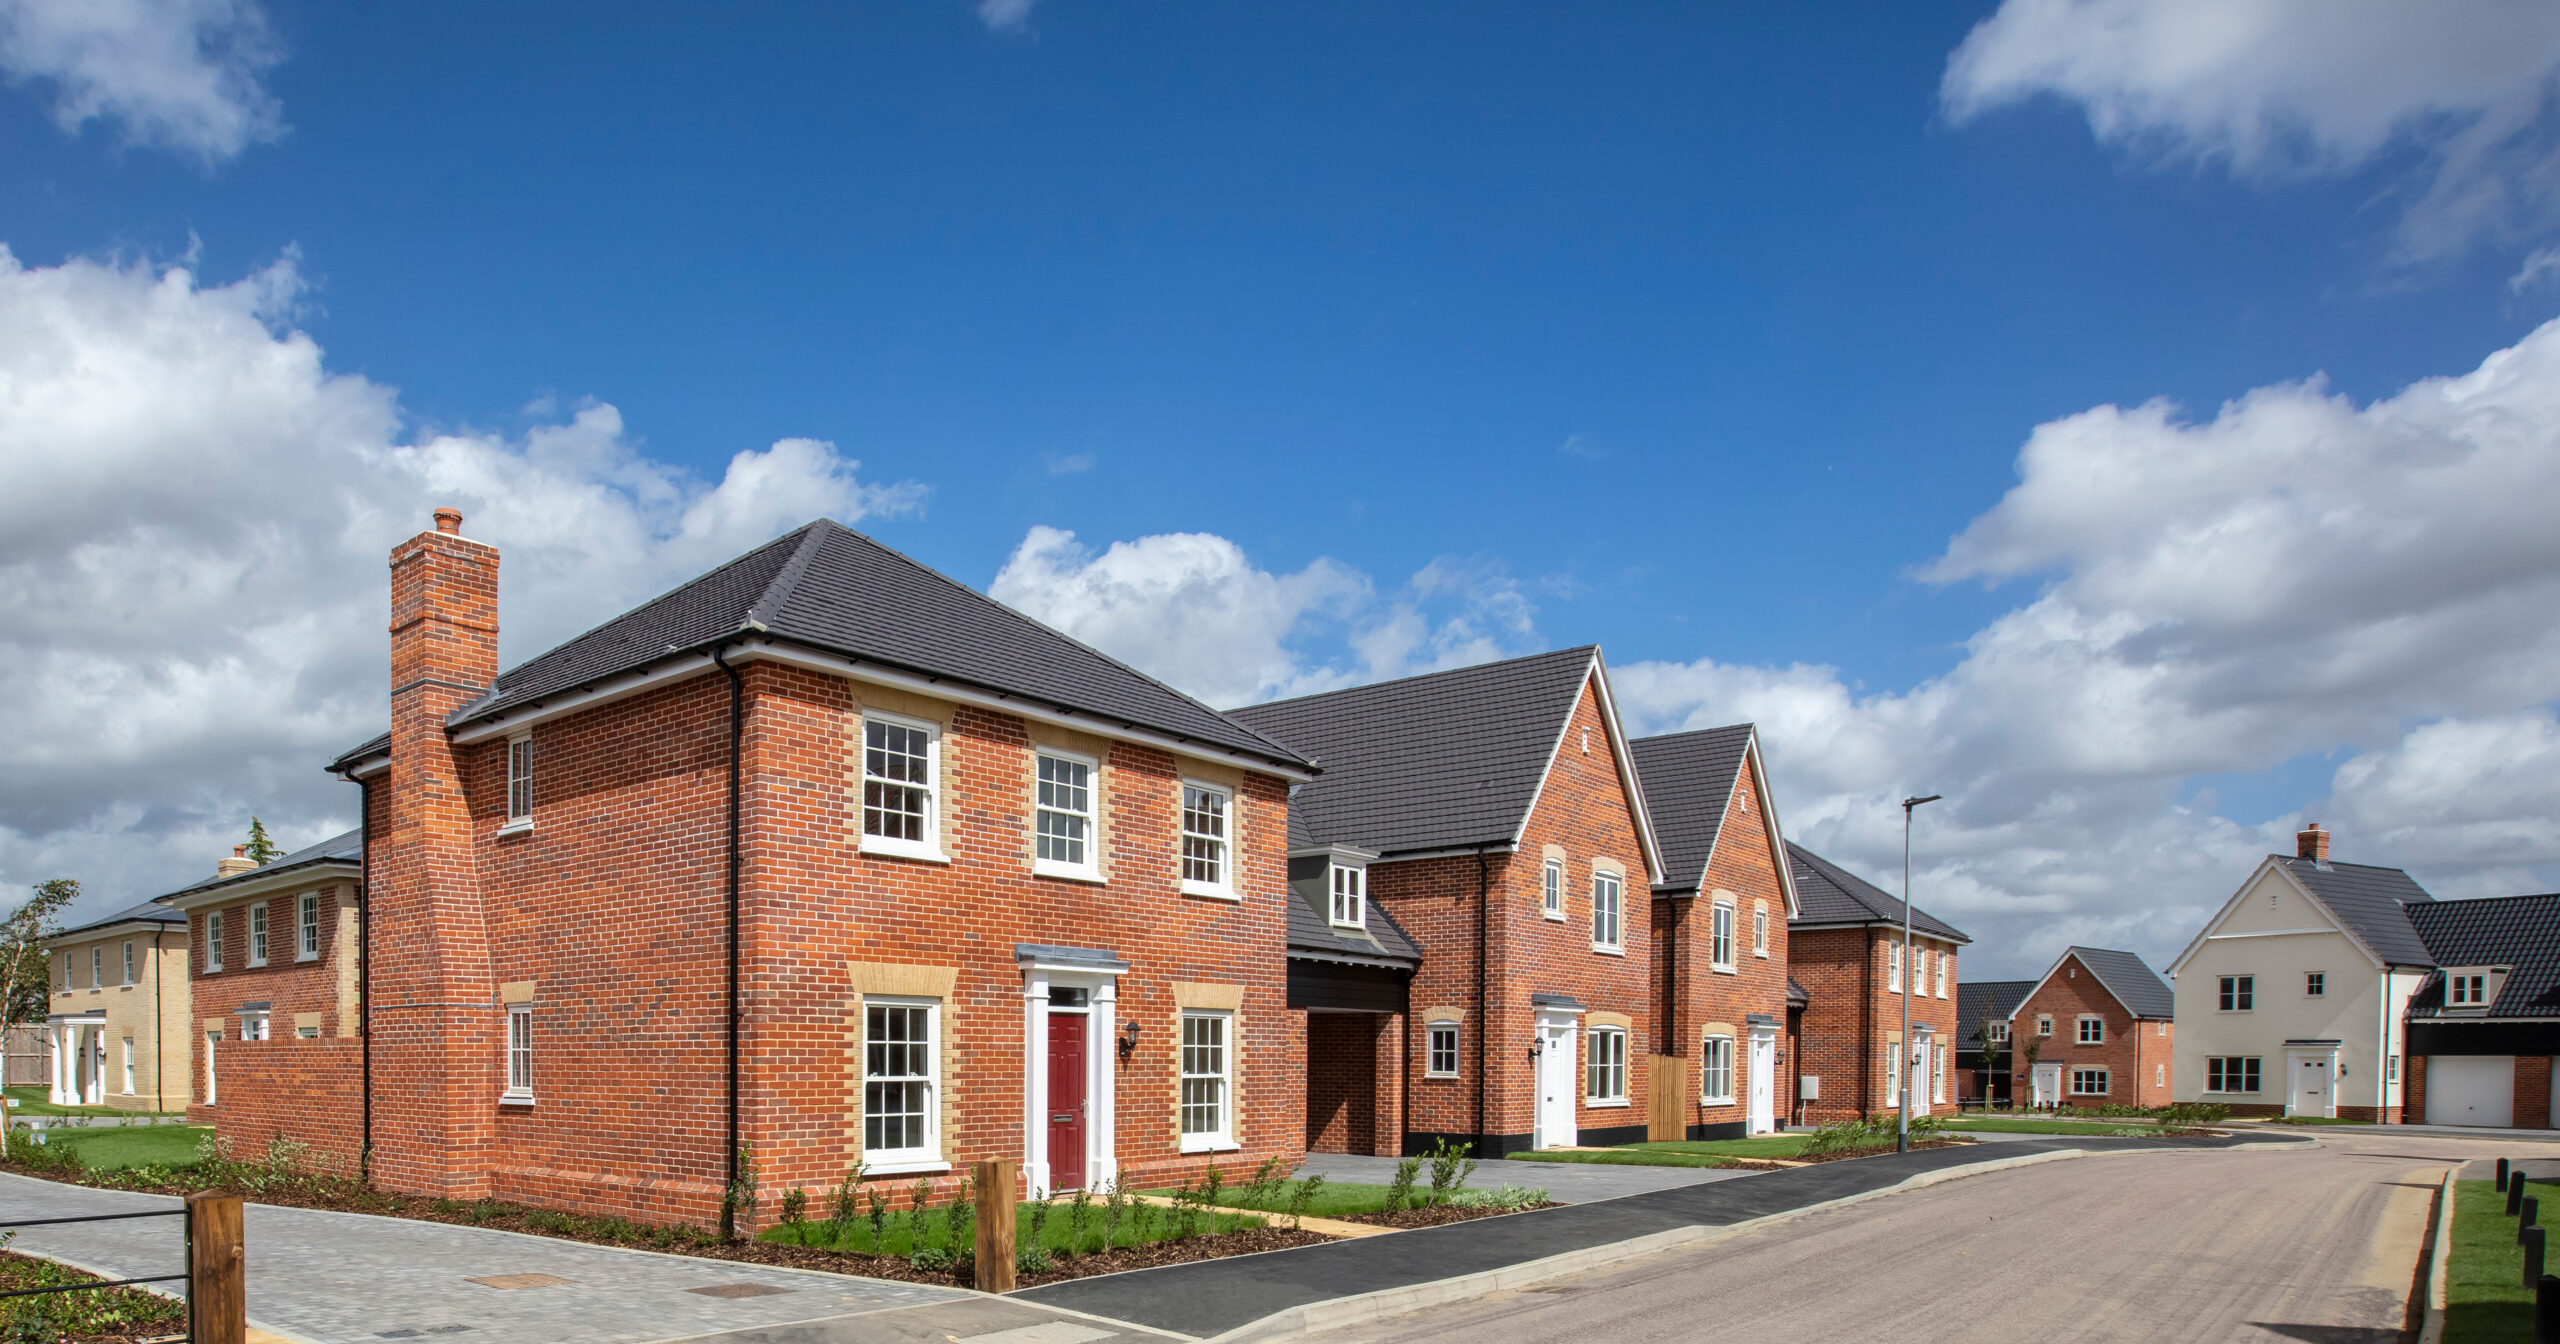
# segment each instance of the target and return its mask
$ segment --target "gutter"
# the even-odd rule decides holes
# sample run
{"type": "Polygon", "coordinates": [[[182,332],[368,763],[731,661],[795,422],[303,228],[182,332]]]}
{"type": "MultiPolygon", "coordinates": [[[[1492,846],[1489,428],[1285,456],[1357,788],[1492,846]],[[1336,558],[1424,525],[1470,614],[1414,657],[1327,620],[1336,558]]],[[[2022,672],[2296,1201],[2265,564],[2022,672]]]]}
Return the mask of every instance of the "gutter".
{"type": "Polygon", "coordinates": [[[723,656],[729,644],[714,647],[708,656],[730,681],[730,697],[725,914],[726,932],[726,1180],[722,1211],[723,1234],[735,1236],[734,1194],[740,1175],[740,897],[741,749],[743,733],[743,681],[740,673],[723,656]]]}

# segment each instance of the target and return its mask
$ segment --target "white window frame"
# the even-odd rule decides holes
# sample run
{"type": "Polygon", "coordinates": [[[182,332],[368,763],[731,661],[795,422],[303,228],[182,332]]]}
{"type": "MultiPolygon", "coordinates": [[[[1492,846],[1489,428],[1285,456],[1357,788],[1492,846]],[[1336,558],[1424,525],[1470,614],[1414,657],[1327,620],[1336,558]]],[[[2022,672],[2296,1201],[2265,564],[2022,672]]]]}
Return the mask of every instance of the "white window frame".
{"type": "Polygon", "coordinates": [[[1904,1061],[1904,1047],[1899,1041],[1888,1040],[1881,1053],[1885,1076],[1885,1084],[1883,1101],[1886,1108],[1897,1107],[1900,1101],[1903,1076],[1908,1070],[1908,1065],[1904,1061]]]}
{"type": "Polygon", "coordinates": [[[2400,1080],[2400,1056],[2395,1054],[2386,1057],[2386,1083],[2396,1086],[2400,1080]]]}
{"type": "Polygon", "coordinates": [[[241,1026],[240,1039],[244,1042],[265,1042],[271,1040],[271,1011],[246,1011],[239,1014],[241,1026]]]}
{"type": "Polygon", "coordinates": [[[1366,929],[1365,867],[1335,861],[1328,864],[1329,920],[1333,927],[1366,929]]]}
{"type": "Polygon", "coordinates": [[[103,989],[103,944],[92,944],[90,948],[91,958],[92,992],[103,989]]]}
{"type": "Polygon", "coordinates": [[[1237,822],[1234,789],[1211,781],[1185,778],[1180,781],[1177,859],[1181,872],[1180,892],[1185,895],[1232,900],[1239,899],[1235,883],[1235,868],[1237,822]],[[1205,811],[1194,806],[1194,794],[1218,800],[1214,812],[1220,829],[1218,834],[1193,830],[1192,816],[1205,811]],[[1193,863],[1204,862],[1214,865],[1214,881],[1191,877],[1193,863]],[[1213,857],[1196,859],[1192,852],[1195,843],[1214,847],[1213,857]]]}
{"type": "Polygon", "coordinates": [[[1766,959],[1770,954],[1769,926],[1770,928],[1769,910],[1763,905],[1755,905],[1753,924],[1753,956],[1766,959]]]}
{"type": "Polygon", "coordinates": [[[1563,892],[1565,863],[1561,858],[1547,858],[1542,866],[1542,913],[1547,920],[1562,922],[1566,917],[1563,892]]]}
{"type": "MultiPolygon", "coordinates": [[[[863,1022],[861,1092],[856,1106],[865,1166],[874,1173],[884,1173],[943,1167],[942,1132],[944,1003],[938,998],[865,994],[862,999],[863,1022]],[[900,1012],[922,1009],[926,1035],[920,1053],[923,1069],[921,1073],[873,1073],[872,1010],[900,1012]],[[871,1090],[874,1084],[910,1085],[921,1083],[924,1093],[920,1108],[922,1142],[896,1147],[871,1145],[871,1090]]],[[[903,1045],[914,1058],[918,1049],[911,1038],[904,1042],[878,1042],[881,1048],[903,1045]]]]}
{"type": "Polygon", "coordinates": [[[2262,1091],[2263,1078],[2262,1057],[2210,1056],[2205,1059],[2206,1073],[2204,1091],[2209,1094],[2224,1095],[2255,1095],[2262,1091]],[[2255,1082],[2258,1086],[2233,1086],[2255,1082]]]}
{"type": "Polygon", "coordinates": [[[320,944],[319,892],[305,892],[296,898],[296,961],[318,960],[320,944]]]}
{"type": "Polygon", "coordinates": [[[1701,1100],[1704,1104],[1729,1105],[1734,1103],[1738,1094],[1736,1074],[1738,1057],[1734,1038],[1728,1035],[1716,1034],[1703,1038],[1700,1064],[1701,1100]]]}
{"type": "Polygon", "coordinates": [[[2488,974],[2484,972],[2462,972],[2447,975],[2448,992],[2446,998],[2446,1007],[2486,1007],[2488,974]]]}
{"type": "Polygon", "coordinates": [[[1904,947],[1899,941],[1889,941],[1887,988],[1887,993],[1898,993],[1902,992],[1904,969],[1904,947]]]}
{"type": "Polygon", "coordinates": [[[2313,971],[2305,973],[2305,997],[2325,997],[2325,972],[2313,971]]]}
{"type": "Polygon", "coordinates": [[[297,1026],[295,1034],[297,1039],[314,1040],[318,1039],[320,1035],[320,1028],[316,1025],[297,1026]]]}
{"type": "Polygon", "coordinates": [[[501,833],[521,831],[532,827],[533,755],[530,733],[518,733],[506,739],[507,786],[507,819],[501,833]]]}
{"type": "Polygon", "coordinates": [[[216,1060],[216,1049],[224,1038],[224,1032],[218,1028],[205,1030],[205,1105],[210,1106],[218,1104],[218,1094],[216,1060]]]}
{"type": "Polygon", "coordinates": [[[2076,1021],[2075,1045],[2103,1045],[2107,1042],[2103,1017],[2095,1014],[2081,1014],[2076,1021]]]}
{"type": "Polygon", "coordinates": [[[1099,867],[1098,799],[1100,780],[1099,762],[1088,756],[1042,746],[1035,750],[1033,777],[1033,869],[1036,875],[1095,882],[1103,881],[1099,867]],[[1074,824],[1075,835],[1052,837],[1042,829],[1044,821],[1053,816],[1074,824]],[[1042,848],[1052,843],[1081,849],[1082,859],[1061,859],[1042,854],[1042,848]],[[1063,777],[1054,781],[1047,777],[1051,765],[1083,772],[1081,785],[1063,777]],[[1052,796],[1067,802],[1069,789],[1083,793],[1082,809],[1051,803],[1052,796]]]}
{"type": "Polygon", "coordinates": [[[223,958],[224,910],[213,910],[206,913],[204,924],[206,952],[204,962],[205,973],[218,973],[224,970],[223,958]]]}
{"type": "Polygon", "coordinates": [[[506,1004],[504,1031],[502,1038],[502,1077],[505,1083],[499,1100],[505,1105],[530,1106],[535,1100],[533,1077],[532,1004],[528,1002],[506,1004]]]}
{"type": "Polygon", "coordinates": [[[248,906],[248,946],[247,965],[252,968],[264,967],[269,961],[268,901],[259,901],[248,906]]]}
{"type": "Polygon", "coordinates": [[[865,708],[861,715],[856,773],[855,822],[861,853],[938,862],[949,862],[940,847],[940,786],[943,761],[941,726],[933,722],[865,708]],[[874,724],[922,734],[924,745],[924,780],[920,782],[871,773],[869,737],[874,724]],[[918,790],[923,796],[919,827],[921,839],[875,834],[871,830],[870,792],[875,783],[885,788],[918,790]]]}
{"type": "Polygon", "coordinates": [[[128,987],[135,983],[135,967],[134,944],[132,940],[125,940],[122,944],[122,985],[128,987]]]}
{"type": "Polygon", "coordinates": [[[1592,875],[1592,898],[1593,906],[1591,945],[1595,952],[1611,955],[1624,955],[1625,914],[1624,879],[1622,875],[1607,869],[1595,869],[1592,875]]]}
{"type": "Polygon", "coordinates": [[[1593,1107],[1620,1107],[1629,1105],[1628,1030],[1617,1026],[1587,1026],[1583,1033],[1585,1040],[1585,1105],[1593,1107]]]}
{"type": "Polygon", "coordinates": [[[1955,954],[1951,951],[1942,950],[1938,953],[1936,997],[1943,1000],[1949,997],[1950,985],[1953,977],[1952,966],[1955,954]]]}
{"type": "Polygon", "coordinates": [[[2165,1063],[2155,1063],[2155,1088],[2165,1086],[2165,1063]]]}
{"type": "Polygon", "coordinates": [[[2039,1014],[2036,1019],[2036,1035],[2040,1038],[2051,1038],[2054,1033],[2054,1018],[2049,1014],[2039,1014]]]}
{"type": "Polygon", "coordinates": [[[2254,974],[2243,975],[2226,975],[2218,978],[2217,997],[2217,1010],[2223,1012],[2254,1012],[2254,974]]]}
{"type": "Polygon", "coordinates": [[[1735,942],[1737,912],[1734,902],[1727,900],[1717,900],[1712,903],[1710,929],[1711,969],[1725,973],[1736,973],[1735,942]]]}
{"type": "Polygon", "coordinates": [[[1445,1020],[1426,1023],[1426,1078],[1441,1079],[1454,1079],[1459,1077],[1461,1060],[1460,1047],[1460,1023],[1445,1020]],[[1444,1070],[1438,1065],[1445,1042],[1448,1065],[1444,1070]]]}
{"type": "Polygon", "coordinates": [[[129,1035],[122,1037],[122,1091],[124,1095],[135,1095],[136,1070],[135,1065],[135,1039],[129,1035]]]}
{"type": "Polygon", "coordinates": [[[2083,1066],[2071,1068],[2067,1095],[2078,1097],[2103,1097],[2111,1095],[2111,1083],[2110,1070],[2103,1066],[2083,1066]],[[2083,1079],[2092,1076],[2096,1077],[2097,1087],[2093,1090],[2083,1087],[2083,1079]]]}
{"type": "Polygon", "coordinates": [[[1234,1080],[1235,1061],[1234,1014],[1227,1010],[1185,1009],[1180,1013],[1177,1070],[1177,1107],[1179,1151],[1193,1153],[1235,1149],[1234,1080]],[[1193,1044],[1193,1027],[1215,1025],[1216,1044],[1193,1044]],[[1192,1128],[1196,1114],[1205,1107],[1214,1114],[1215,1126],[1192,1128]],[[1215,1050],[1215,1069],[1194,1069],[1206,1050],[1215,1050]],[[1204,1089],[1209,1098],[1205,1103],[1193,1101],[1195,1088],[1204,1089]]]}
{"type": "Polygon", "coordinates": [[[1932,1104],[1944,1104],[1948,1098],[1948,1083],[1950,1071],[1950,1052],[1942,1047],[1931,1051],[1935,1067],[1933,1081],[1932,1104]]]}
{"type": "Polygon", "coordinates": [[[1988,1035],[1985,1044],[1995,1045],[2008,1044],[2011,1024],[2001,1021],[1995,1021],[1987,1024],[1988,1035]]]}

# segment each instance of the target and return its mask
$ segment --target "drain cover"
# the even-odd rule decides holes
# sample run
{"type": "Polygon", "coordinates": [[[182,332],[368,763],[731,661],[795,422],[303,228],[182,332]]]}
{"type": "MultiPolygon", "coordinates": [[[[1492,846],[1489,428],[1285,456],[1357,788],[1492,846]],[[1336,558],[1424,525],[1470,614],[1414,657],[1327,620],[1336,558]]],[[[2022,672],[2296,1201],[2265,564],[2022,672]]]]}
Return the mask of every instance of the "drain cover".
{"type": "Polygon", "coordinates": [[[516,1273],[473,1278],[469,1281],[493,1288],[505,1290],[527,1289],[570,1285],[571,1280],[541,1273],[516,1273]]]}
{"type": "Polygon", "coordinates": [[[698,1287],[685,1290],[694,1294],[727,1299],[749,1298],[789,1293],[797,1290],[763,1284],[747,1283],[732,1283],[698,1287]]]}

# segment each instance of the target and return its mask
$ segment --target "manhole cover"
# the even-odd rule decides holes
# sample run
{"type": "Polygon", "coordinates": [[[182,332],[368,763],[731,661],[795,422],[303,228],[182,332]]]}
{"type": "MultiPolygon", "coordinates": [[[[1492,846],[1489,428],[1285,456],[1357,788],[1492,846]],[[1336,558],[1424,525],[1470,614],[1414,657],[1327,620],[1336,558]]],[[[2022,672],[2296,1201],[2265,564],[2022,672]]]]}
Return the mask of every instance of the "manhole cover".
{"type": "Polygon", "coordinates": [[[789,1293],[797,1290],[763,1284],[747,1283],[733,1283],[697,1287],[685,1290],[694,1294],[727,1299],[749,1298],[789,1293]]]}
{"type": "Polygon", "coordinates": [[[570,1285],[573,1281],[543,1273],[516,1273],[473,1278],[468,1281],[497,1289],[508,1290],[527,1289],[570,1285]]]}

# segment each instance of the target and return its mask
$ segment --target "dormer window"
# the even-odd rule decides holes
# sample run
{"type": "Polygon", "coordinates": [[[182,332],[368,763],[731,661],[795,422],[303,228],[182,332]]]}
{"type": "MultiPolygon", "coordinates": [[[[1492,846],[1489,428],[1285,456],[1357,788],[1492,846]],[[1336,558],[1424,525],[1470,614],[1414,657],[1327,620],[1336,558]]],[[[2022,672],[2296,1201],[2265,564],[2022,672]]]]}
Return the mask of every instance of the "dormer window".
{"type": "Polygon", "coordinates": [[[2466,1007],[2479,1008],[2487,1005],[2489,974],[2485,971],[2458,971],[2447,974],[2448,992],[2446,1002],[2448,1007],[2461,1008],[2466,1007]]]}
{"type": "Polygon", "coordinates": [[[1365,928],[1365,868],[1336,862],[1330,867],[1330,920],[1333,925],[1342,927],[1365,928]]]}

